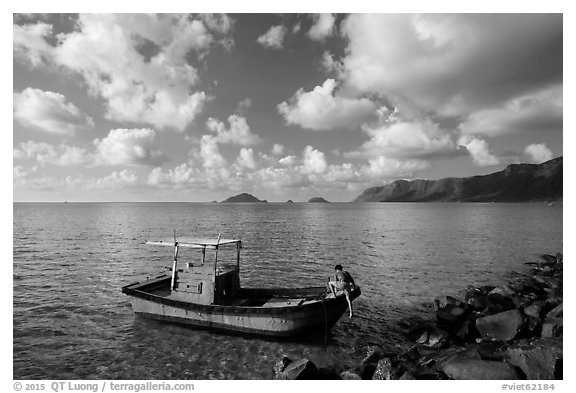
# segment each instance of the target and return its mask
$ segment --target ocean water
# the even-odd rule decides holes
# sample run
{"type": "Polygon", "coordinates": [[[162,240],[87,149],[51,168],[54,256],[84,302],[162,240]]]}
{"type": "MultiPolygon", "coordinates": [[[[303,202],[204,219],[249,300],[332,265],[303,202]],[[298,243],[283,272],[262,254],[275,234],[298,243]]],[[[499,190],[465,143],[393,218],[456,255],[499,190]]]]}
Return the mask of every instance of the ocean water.
{"type": "Polygon", "coordinates": [[[467,285],[497,284],[506,282],[512,271],[525,272],[529,268],[523,263],[535,260],[539,254],[562,252],[562,203],[549,207],[543,203],[522,204],[440,203],[353,204],[349,203],[314,204],[89,203],[15,203],[13,229],[13,379],[269,379],[274,362],[283,354],[294,358],[306,356],[320,366],[344,368],[354,365],[362,358],[366,345],[377,344],[396,349],[408,346],[398,329],[397,322],[408,315],[433,315],[427,304],[443,293],[461,297],[467,285]],[[244,286],[296,286],[323,285],[336,263],[344,265],[362,288],[362,296],[354,302],[355,315],[351,320],[344,314],[324,343],[324,334],[301,341],[279,341],[220,334],[148,320],[134,315],[127,297],[120,292],[123,285],[160,272],[171,263],[171,248],[144,246],[144,240],[170,238],[175,228],[178,235],[238,238],[243,240],[241,279],[244,286]]]}

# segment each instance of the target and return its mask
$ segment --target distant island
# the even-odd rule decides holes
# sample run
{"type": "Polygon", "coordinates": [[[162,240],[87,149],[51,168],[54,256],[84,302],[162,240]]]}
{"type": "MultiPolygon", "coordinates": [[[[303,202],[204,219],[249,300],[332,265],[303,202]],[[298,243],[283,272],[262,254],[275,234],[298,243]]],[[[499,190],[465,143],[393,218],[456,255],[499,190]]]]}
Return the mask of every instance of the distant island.
{"type": "Polygon", "coordinates": [[[294,203],[290,198],[286,203],[294,203]]]}
{"type": "Polygon", "coordinates": [[[229,198],[221,202],[222,203],[267,203],[267,201],[265,200],[260,200],[254,196],[250,194],[246,193],[243,193],[236,195],[229,198]]]}
{"type": "Polygon", "coordinates": [[[419,179],[414,181],[398,180],[386,185],[369,188],[356,198],[353,202],[519,202],[542,201],[560,201],[563,197],[563,157],[559,157],[540,164],[511,164],[501,171],[486,175],[463,178],[446,178],[438,180],[423,180],[419,179]]]}
{"type": "Polygon", "coordinates": [[[321,197],[314,197],[310,199],[309,198],[308,203],[330,203],[330,202],[321,197]]]}

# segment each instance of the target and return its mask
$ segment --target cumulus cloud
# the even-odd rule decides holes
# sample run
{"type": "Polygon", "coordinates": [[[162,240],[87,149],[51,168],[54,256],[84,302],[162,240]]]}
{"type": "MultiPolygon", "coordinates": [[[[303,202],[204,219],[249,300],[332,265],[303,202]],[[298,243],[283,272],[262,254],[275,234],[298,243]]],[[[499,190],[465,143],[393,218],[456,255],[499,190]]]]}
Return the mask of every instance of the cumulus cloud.
{"type": "Polygon", "coordinates": [[[33,66],[38,66],[44,63],[51,49],[45,38],[52,35],[52,26],[45,23],[36,23],[38,24],[22,25],[24,26],[13,25],[13,48],[15,56],[16,57],[24,61],[28,62],[33,66]]]}
{"type": "Polygon", "coordinates": [[[154,186],[160,186],[166,184],[171,184],[181,188],[194,182],[199,172],[198,170],[187,163],[179,165],[172,169],[169,169],[165,172],[159,167],[153,169],[149,174],[147,180],[147,184],[154,186]]]}
{"type": "Polygon", "coordinates": [[[227,163],[226,159],[221,155],[218,145],[218,138],[211,135],[205,135],[201,138],[200,145],[200,151],[198,154],[198,156],[201,160],[205,168],[210,168],[214,169],[226,167],[227,163]]]}
{"type": "Polygon", "coordinates": [[[83,113],[72,103],[67,101],[65,96],[58,93],[32,88],[26,88],[20,93],[14,93],[13,97],[14,111],[14,117],[18,122],[27,127],[31,127],[45,132],[62,135],[71,135],[79,130],[88,128],[94,125],[93,119],[83,113]]]}
{"type": "Polygon", "coordinates": [[[472,113],[460,124],[459,128],[463,133],[490,136],[496,136],[531,131],[547,132],[552,131],[562,131],[563,117],[563,102],[562,95],[563,89],[561,85],[555,85],[544,89],[517,97],[506,102],[502,107],[478,110],[472,113]]]}
{"type": "Polygon", "coordinates": [[[115,129],[110,131],[108,135],[101,140],[97,138],[94,142],[96,149],[95,164],[123,165],[156,165],[166,160],[160,151],[155,150],[155,138],[156,132],[151,129],[115,129]]]}
{"type": "Polygon", "coordinates": [[[333,14],[326,13],[322,14],[317,14],[313,16],[314,22],[307,35],[313,40],[318,41],[322,41],[329,37],[333,34],[335,22],[335,17],[333,14]]]}
{"type": "Polygon", "coordinates": [[[229,128],[224,123],[217,119],[209,118],[206,123],[208,130],[216,134],[216,141],[222,143],[228,143],[242,145],[246,146],[253,145],[260,143],[260,139],[257,135],[252,133],[245,117],[234,114],[228,117],[229,128]]]}
{"type": "Polygon", "coordinates": [[[389,158],[404,159],[422,159],[443,156],[449,156],[457,154],[457,147],[450,134],[436,123],[427,118],[410,120],[395,117],[391,117],[383,122],[373,125],[365,126],[364,130],[370,138],[356,151],[345,153],[346,157],[363,158],[376,158],[382,156],[389,158]]]}
{"type": "Polygon", "coordinates": [[[467,150],[470,154],[474,163],[479,166],[489,166],[496,165],[500,164],[500,159],[491,152],[488,144],[485,140],[474,137],[467,135],[463,135],[458,141],[459,144],[467,150]]]}
{"type": "Polygon", "coordinates": [[[236,162],[242,168],[255,169],[257,165],[254,157],[254,153],[253,149],[249,148],[241,148],[239,155],[236,162]]]}
{"type": "Polygon", "coordinates": [[[14,27],[14,50],[17,57],[27,57],[33,65],[45,63],[61,67],[81,75],[92,93],[104,99],[107,107],[106,117],[111,120],[128,121],[151,124],[160,129],[171,128],[182,130],[200,114],[209,97],[202,91],[194,91],[199,79],[198,72],[186,59],[192,52],[200,58],[214,45],[225,42],[231,45],[222,34],[227,34],[232,29],[227,17],[216,18],[194,17],[186,15],[114,14],[84,14],[79,16],[75,31],[58,34],[55,46],[48,44],[44,38],[49,32],[48,26],[39,24],[14,27]],[[143,44],[155,49],[150,57],[142,50],[143,44]]]}
{"type": "Polygon", "coordinates": [[[528,145],[525,149],[525,153],[530,157],[531,162],[538,164],[549,160],[553,158],[553,155],[550,149],[543,143],[539,144],[532,144],[528,145]]]}
{"type": "Polygon", "coordinates": [[[325,157],[324,153],[316,149],[311,146],[307,146],[303,152],[303,161],[301,169],[302,173],[307,174],[320,174],[325,172],[328,166],[325,157]]]}
{"type": "Polygon", "coordinates": [[[94,179],[87,182],[89,189],[123,189],[134,186],[138,183],[138,179],[137,175],[133,172],[127,169],[119,171],[114,171],[109,175],[105,177],[101,178],[94,179]]]}
{"type": "Polygon", "coordinates": [[[283,49],[283,43],[286,33],[286,28],[282,25],[277,25],[271,27],[267,32],[262,35],[258,37],[257,42],[266,48],[273,49],[283,49]]]}
{"type": "Polygon", "coordinates": [[[432,14],[417,15],[407,14],[352,14],[341,24],[341,29],[348,43],[343,61],[347,83],[363,92],[405,99],[423,109],[447,116],[465,115],[472,111],[499,104],[530,91],[562,81],[562,14],[432,14]]]}
{"type": "Polygon", "coordinates": [[[14,159],[31,159],[42,165],[71,166],[85,164],[91,162],[91,157],[85,149],[73,146],[62,144],[57,146],[42,142],[29,141],[21,143],[19,148],[13,150],[14,159]]]}
{"type": "Polygon", "coordinates": [[[362,123],[374,118],[377,108],[376,104],[367,98],[347,98],[335,95],[334,92],[337,86],[337,82],[333,79],[327,79],[321,86],[317,86],[310,92],[305,92],[301,87],[288,102],[284,101],[277,108],[279,112],[285,119],[288,124],[296,124],[312,130],[328,130],[340,127],[350,128],[354,128],[362,123]]]}

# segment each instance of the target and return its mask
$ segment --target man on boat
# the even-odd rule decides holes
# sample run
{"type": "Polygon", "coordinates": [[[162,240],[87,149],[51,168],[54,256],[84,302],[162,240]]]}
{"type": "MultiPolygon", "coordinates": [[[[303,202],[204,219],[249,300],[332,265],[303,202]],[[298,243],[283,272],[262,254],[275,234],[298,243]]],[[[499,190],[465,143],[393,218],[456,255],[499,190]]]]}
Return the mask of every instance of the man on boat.
{"type": "Polygon", "coordinates": [[[346,297],[348,303],[349,309],[349,315],[350,319],[353,316],[351,300],[350,299],[350,291],[354,289],[355,283],[351,275],[346,271],[344,271],[342,265],[338,264],[335,267],[336,277],[336,281],[329,281],[329,288],[336,297],[336,290],[342,290],[346,297]]]}

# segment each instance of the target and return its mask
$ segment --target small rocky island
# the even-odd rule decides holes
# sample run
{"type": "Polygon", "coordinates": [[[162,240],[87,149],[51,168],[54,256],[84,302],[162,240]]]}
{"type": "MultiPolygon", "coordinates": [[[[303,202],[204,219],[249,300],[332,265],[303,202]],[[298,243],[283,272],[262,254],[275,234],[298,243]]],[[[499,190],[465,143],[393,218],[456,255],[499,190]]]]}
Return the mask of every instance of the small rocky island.
{"type": "Polygon", "coordinates": [[[321,197],[314,197],[310,199],[309,198],[308,203],[331,203],[325,199],[321,197]]]}
{"type": "Polygon", "coordinates": [[[548,380],[563,379],[563,254],[542,255],[538,261],[525,263],[530,266],[529,274],[513,272],[508,284],[496,286],[467,287],[462,300],[447,295],[436,298],[429,306],[435,310],[435,318],[408,317],[399,322],[399,327],[413,345],[402,353],[391,352],[378,345],[367,346],[364,359],[357,359],[357,366],[352,368],[331,369],[317,368],[315,364],[306,358],[294,360],[284,356],[273,365],[272,370],[275,379],[316,379],[433,380],[444,379],[467,380],[548,380]]]}
{"type": "Polygon", "coordinates": [[[236,195],[229,198],[221,202],[222,203],[267,203],[267,200],[261,200],[250,194],[246,193],[243,193],[236,195]]]}

